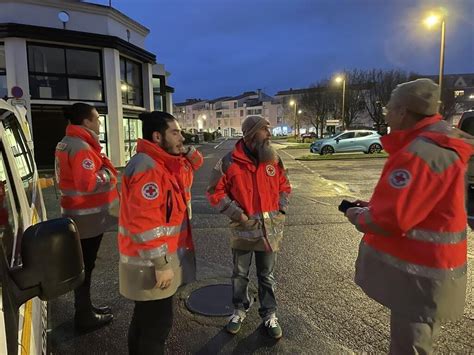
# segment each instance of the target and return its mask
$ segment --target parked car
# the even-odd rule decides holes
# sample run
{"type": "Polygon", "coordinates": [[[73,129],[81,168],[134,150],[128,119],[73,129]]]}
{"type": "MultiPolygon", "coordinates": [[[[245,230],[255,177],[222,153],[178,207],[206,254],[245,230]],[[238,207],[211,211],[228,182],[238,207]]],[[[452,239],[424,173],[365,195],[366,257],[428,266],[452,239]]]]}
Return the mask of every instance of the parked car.
{"type": "MultiPolygon", "coordinates": [[[[470,160],[468,165],[467,176],[467,205],[468,223],[471,228],[474,229],[474,156],[472,156],[470,160]]],[[[474,136],[474,108],[463,113],[458,124],[458,128],[474,136]]]]}
{"type": "Polygon", "coordinates": [[[367,130],[348,130],[331,137],[319,140],[311,144],[310,149],[310,153],[318,153],[322,155],[343,152],[361,152],[373,154],[374,153],[379,153],[383,150],[380,140],[380,136],[377,131],[367,130]]]}
{"type": "Polygon", "coordinates": [[[317,137],[316,132],[308,132],[301,134],[301,137],[303,140],[308,139],[313,139],[317,137]]]}

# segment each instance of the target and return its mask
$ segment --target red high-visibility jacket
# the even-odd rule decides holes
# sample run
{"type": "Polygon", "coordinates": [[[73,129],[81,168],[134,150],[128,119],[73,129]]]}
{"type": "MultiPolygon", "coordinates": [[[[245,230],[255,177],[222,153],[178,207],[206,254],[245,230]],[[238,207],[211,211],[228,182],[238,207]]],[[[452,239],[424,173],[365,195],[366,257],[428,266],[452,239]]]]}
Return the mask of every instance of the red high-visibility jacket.
{"type": "Polygon", "coordinates": [[[194,250],[189,220],[187,214],[185,193],[179,182],[182,178],[183,160],[181,156],[174,156],[169,154],[155,144],[146,140],[140,139],[137,146],[137,153],[128,163],[123,175],[118,240],[120,256],[120,291],[125,297],[135,300],[149,300],[165,298],[171,296],[182,283],[193,280],[195,271],[194,250]],[[165,290],[155,288],[154,277],[154,270],[172,268],[176,274],[171,286],[165,290]],[[148,275],[148,278],[143,279],[143,275],[148,275]]]}
{"type": "Polygon", "coordinates": [[[460,139],[450,137],[447,133],[450,129],[439,114],[422,120],[411,130],[394,132],[382,138],[384,149],[390,154],[369,204],[357,218],[356,227],[365,234],[362,241],[357,266],[356,280],[368,295],[392,309],[420,319],[435,318],[449,319],[458,316],[464,306],[467,254],[465,196],[465,175],[467,163],[473,150],[471,145],[460,139]]]}
{"type": "Polygon", "coordinates": [[[278,250],[280,241],[283,235],[283,229],[284,217],[281,212],[286,212],[288,205],[288,198],[291,191],[291,187],[281,159],[274,163],[255,163],[245,151],[243,138],[236,143],[234,150],[221,159],[214,168],[207,194],[211,205],[217,207],[221,213],[225,214],[235,221],[239,220],[241,214],[244,213],[250,218],[249,222],[242,224],[232,224],[234,235],[231,247],[239,249],[268,250],[268,246],[261,242],[267,238],[272,250],[278,250]]]}
{"type": "Polygon", "coordinates": [[[101,234],[117,221],[115,212],[118,208],[117,172],[110,160],[103,153],[97,135],[83,126],[69,124],[66,129],[66,136],[57,144],[55,156],[56,179],[61,193],[61,199],[60,203],[62,215],[72,218],[76,222],[81,238],[89,238],[101,234]]]}
{"type": "Polygon", "coordinates": [[[179,183],[184,191],[188,210],[189,217],[192,218],[191,201],[191,190],[194,176],[194,172],[200,168],[203,164],[203,156],[195,147],[191,146],[188,153],[182,157],[182,172],[178,175],[179,183]]]}

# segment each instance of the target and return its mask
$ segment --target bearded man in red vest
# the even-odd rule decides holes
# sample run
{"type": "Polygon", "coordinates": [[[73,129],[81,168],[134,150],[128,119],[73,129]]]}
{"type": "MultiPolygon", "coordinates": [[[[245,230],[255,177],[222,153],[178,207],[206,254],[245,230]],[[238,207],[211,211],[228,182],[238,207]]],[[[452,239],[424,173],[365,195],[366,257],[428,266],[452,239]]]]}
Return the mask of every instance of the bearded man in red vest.
{"type": "Polygon", "coordinates": [[[250,306],[250,301],[248,293],[249,272],[254,254],[258,281],[258,293],[260,304],[259,313],[269,336],[278,339],[282,337],[282,330],[276,315],[277,305],[274,290],[275,281],[274,274],[276,255],[283,237],[283,229],[291,187],[283,163],[270,143],[270,123],[261,116],[248,116],[242,124],[243,138],[238,141],[233,150],[219,161],[213,171],[207,193],[210,203],[231,219],[230,225],[232,233],[231,242],[234,266],[232,278],[234,312],[226,326],[226,330],[232,334],[238,333],[250,306]]]}

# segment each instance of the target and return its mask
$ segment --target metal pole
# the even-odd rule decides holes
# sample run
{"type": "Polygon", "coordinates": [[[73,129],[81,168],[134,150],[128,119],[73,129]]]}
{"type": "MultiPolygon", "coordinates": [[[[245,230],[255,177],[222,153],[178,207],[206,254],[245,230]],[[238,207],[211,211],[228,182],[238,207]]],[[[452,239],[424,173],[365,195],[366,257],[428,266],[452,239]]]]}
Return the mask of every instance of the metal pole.
{"type": "Polygon", "coordinates": [[[345,115],[345,92],[346,80],[344,76],[343,82],[343,86],[342,101],[342,125],[343,131],[345,128],[345,119],[344,121],[345,115]]]}
{"type": "Polygon", "coordinates": [[[297,125],[297,136],[299,140],[300,132],[300,126],[299,115],[297,107],[297,104],[295,104],[296,117],[297,125]]]}
{"type": "Polygon", "coordinates": [[[440,101],[442,98],[442,90],[444,71],[444,62],[445,42],[445,21],[444,18],[441,24],[441,35],[440,54],[440,58],[439,79],[440,101]]]}
{"type": "Polygon", "coordinates": [[[295,100],[294,103],[295,101],[294,106],[294,135],[296,141],[297,138],[297,130],[296,113],[296,107],[297,105],[295,100]]]}

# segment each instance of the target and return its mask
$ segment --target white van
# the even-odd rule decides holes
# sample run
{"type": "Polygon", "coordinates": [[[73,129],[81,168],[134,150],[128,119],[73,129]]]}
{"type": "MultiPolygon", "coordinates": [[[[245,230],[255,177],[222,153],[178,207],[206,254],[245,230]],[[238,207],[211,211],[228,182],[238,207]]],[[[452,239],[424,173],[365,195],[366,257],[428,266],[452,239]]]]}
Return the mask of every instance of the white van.
{"type": "Polygon", "coordinates": [[[25,109],[21,106],[12,105],[10,101],[0,100],[0,294],[0,354],[46,354],[47,301],[67,292],[78,286],[82,281],[84,276],[80,244],[74,223],[68,219],[58,219],[46,222],[46,215],[38,175],[33,156],[33,145],[25,109]]]}

